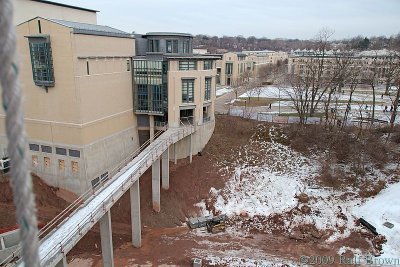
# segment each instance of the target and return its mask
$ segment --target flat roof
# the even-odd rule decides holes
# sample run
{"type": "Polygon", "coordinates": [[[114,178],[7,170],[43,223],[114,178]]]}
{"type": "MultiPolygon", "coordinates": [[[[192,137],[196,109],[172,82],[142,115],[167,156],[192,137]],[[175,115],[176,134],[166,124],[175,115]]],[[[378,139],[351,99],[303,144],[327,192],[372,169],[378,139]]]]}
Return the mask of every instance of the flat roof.
{"type": "Polygon", "coordinates": [[[189,37],[193,37],[193,35],[188,33],[169,32],[149,32],[144,35],[146,36],[178,36],[189,37]]]}
{"type": "Polygon", "coordinates": [[[53,5],[65,7],[79,10],[91,12],[99,12],[99,11],[91,9],[75,6],[65,4],[61,3],[55,2],[44,0],[29,0],[32,1],[39,2],[41,3],[53,5]]]}

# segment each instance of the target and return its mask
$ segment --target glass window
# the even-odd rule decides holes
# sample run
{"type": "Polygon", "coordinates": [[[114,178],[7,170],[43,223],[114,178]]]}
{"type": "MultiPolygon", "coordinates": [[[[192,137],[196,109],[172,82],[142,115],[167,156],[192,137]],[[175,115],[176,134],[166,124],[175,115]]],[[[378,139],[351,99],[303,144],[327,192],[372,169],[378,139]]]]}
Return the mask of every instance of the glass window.
{"type": "Polygon", "coordinates": [[[182,82],[182,103],[193,103],[194,101],[194,79],[183,79],[182,82]]]}
{"type": "Polygon", "coordinates": [[[206,79],[205,77],[205,95],[204,100],[206,100],[206,101],[211,99],[211,85],[212,79],[211,77],[207,77],[206,79]]]}
{"type": "Polygon", "coordinates": [[[189,61],[179,61],[179,70],[196,70],[196,61],[191,60],[189,61]]]}
{"type": "Polygon", "coordinates": [[[178,40],[167,40],[166,43],[166,52],[169,53],[178,53],[178,40]]]}
{"type": "Polygon", "coordinates": [[[183,43],[183,53],[187,54],[190,53],[190,49],[189,47],[190,45],[189,40],[184,40],[183,43]]]}
{"type": "Polygon", "coordinates": [[[173,40],[173,53],[178,53],[178,40],[173,40]]]}
{"type": "Polygon", "coordinates": [[[41,146],[42,152],[48,153],[52,153],[52,147],[51,146],[47,146],[43,145],[41,146]]]}
{"type": "Polygon", "coordinates": [[[159,49],[159,40],[149,40],[149,52],[160,52],[159,49]]]}
{"type": "Polygon", "coordinates": [[[209,70],[213,68],[213,61],[211,60],[204,60],[204,70],[209,70]]]}
{"type": "Polygon", "coordinates": [[[37,144],[29,144],[29,149],[32,151],[39,151],[39,145],[37,144]]]}
{"type": "Polygon", "coordinates": [[[228,74],[232,74],[233,70],[233,63],[226,63],[226,71],[225,69],[226,72],[224,73],[228,74]]]}
{"type": "Polygon", "coordinates": [[[29,46],[31,59],[33,79],[35,84],[39,86],[54,86],[54,76],[51,46],[48,38],[36,37],[35,38],[31,37],[29,40],[29,46]]]}
{"type": "Polygon", "coordinates": [[[56,154],[61,155],[66,155],[67,153],[66,149],[64,148],[62,148],[56,147],[56,154]]]}
{"type": "Polygon", "coordinates": [[[172,40],[167,40],[166,43],[166,52],[168,53],[172,53],[172,40]]]}
{"type": "Polygon", "coordinates": [[[79,158],[80,156],[80,151],[78,150],[69,149],[69,156],[74,157],[75,157],[79,158]]]}

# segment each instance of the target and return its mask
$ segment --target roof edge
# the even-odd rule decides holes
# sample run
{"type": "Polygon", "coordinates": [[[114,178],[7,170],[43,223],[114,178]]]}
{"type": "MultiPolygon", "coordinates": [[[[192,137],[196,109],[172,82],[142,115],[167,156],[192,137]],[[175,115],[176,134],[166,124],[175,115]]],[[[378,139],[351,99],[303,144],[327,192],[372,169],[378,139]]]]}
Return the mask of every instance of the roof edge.
{"type": "Polygon", "coordinates": [[[55,2],[50,1],[46,0],[29,0],[32,1],[47,4],[49,4],[59,6],[75,9],[85,11],[92,12],[96,13],[100,11],[96,10],[81,7],[77,6],[74,6],[66,4],[55,2]]]}

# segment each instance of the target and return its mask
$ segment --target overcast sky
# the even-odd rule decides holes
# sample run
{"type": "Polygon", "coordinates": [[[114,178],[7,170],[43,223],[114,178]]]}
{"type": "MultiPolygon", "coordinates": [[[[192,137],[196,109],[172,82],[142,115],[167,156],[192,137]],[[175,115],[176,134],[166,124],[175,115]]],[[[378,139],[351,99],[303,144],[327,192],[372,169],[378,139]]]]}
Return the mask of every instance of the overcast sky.
{"type": "Polygon", "coordinates": [[[98,24],[111,26],[129,32],[144,33],[154,31],[188,32],[193,34],[224,35],[235,36],[240,35],[273,38],[290,38],[309,39],[315,36],[319,29],[327,27],[335,31],[333,39],[353,37],[358,35],[367,36],[393,35],[400,32],[400,0],[196,0],[90,0],[52,0],[54,1],[98,10],[98,24]]]}

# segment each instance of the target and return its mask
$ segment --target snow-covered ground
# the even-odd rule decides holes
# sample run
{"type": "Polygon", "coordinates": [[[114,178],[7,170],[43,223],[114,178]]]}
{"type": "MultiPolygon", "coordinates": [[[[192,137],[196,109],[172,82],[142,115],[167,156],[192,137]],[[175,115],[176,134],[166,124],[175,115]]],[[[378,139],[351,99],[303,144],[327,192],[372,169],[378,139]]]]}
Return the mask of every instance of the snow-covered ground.
{"type": "Polygon", "coordinates": [[[220,88],[217,88],[216,91],[216,95],[217,97],[233,91],[234,90],[230,87],[224,87],[220,88]]]}
{"type": "Polygon", "coordinates": [[[370,199],[358,207],[354,208],[353,212],[356,216],[364,218],[366,220],[374,226],[379,234],[385,235],[387,242],[383,245],[384,257],[390,258],[400,257],[400,196],[399,198],[400,190],[400,183],[397,183],[380,192],[375,198],[370,199]],[[386,222],[390,222],[395,226],[391,229],[383,225],[386,222]]]}
{"type": "MultiPolygon", "coordinates": [[[[230,218],[236,231],[245,231],[255,229],[270,234],[274,216],[279,216],[283,221],[283,226],[279,226],[282,231],[289,234],[294,233],[300,226],[311,225],[319,231],[317,235],[324,233],[324,237],[328,243],[337,241],[350,236],[353,231],[368,231],[355,222],[359,217],[363,217],[375,226],[378,232],[384,234],[388,241],[383,247],[383,257],[400,257],[400,191],[400,183],[392,184],[374,198],[364,200],[358,193],[366,188],[351,187],[339,189],[332,189],[319,186],[315,181],[321,167],[316,157],[306,157],[280,142],[287,137],[276,127],[267,128],[261,125],[259,130],[251,139],[250,143],[237,152],[237,156],[234,162],[218,162],[221,171],[234,172],[224,188],[218,190],[211,188],[210,193],[210,199],[205,201],[211,203],[216,213],[224,213],[230,218]],[[396,225],[391,229],[387,228],[382,225],[386,220],[396,225]],[[301,195],[306,196],[307,201],[299,200],[301,195]]],[[[371,181],[387,181],[394,175],[387,175],[385,171],[375,170],[363,177],[371,181]]],[[[210,262],[226,264],[230,266],[237,266],[233,256],[229,258],[216,255],[209,255],[210,262]]],[[[259,262],[253,258],[254,262],[248,260],[248,266],[272,266],[267,263],[259,262]]],[[[209,213],[203,200],[198,206],[202,208],[205,215],[209,213]]],[[[358,249],[342,247],[342,252],[349,250],[359,254],[358,249]]],[[[399,167],[393,164],[387,164],[386,170],[399,167]]],[[[346,171],[347,165],[341,167],[346,171]]]]}

